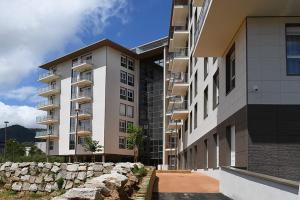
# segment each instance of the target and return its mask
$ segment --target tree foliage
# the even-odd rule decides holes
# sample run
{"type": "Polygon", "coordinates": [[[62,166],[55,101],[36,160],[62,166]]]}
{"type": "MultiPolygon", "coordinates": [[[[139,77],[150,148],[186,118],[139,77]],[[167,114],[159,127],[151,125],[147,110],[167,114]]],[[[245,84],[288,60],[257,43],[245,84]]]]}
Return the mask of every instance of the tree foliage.
{"type": "MultiPolygon", "coordinates": [[[[90,137],[86,137],[83,146],[86,152],[87,151],[91,152],[93,153],[102,151],[103,147],[103,146],[99,144],[99,141],[94,140],[90,137]]],[[[95,160],[95,155],[93,155],[93,163],[95,160]]]]}
{"type": "Polygon", "coordinates": [[[127,141],[127,145],[128,149],[134,150],[134,162],[137,162],[139,154],[139,148],[140,150],[142,143],[143,145],[143,128],[139,126],[135,125],[129,125],[127,129],[128,134],[127,141]]]}

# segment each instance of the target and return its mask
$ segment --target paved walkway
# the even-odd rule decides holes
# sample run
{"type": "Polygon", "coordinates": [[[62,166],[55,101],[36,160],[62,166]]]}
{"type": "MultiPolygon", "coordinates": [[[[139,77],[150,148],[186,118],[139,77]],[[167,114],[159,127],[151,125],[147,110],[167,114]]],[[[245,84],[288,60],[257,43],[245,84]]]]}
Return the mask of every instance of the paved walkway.
{"type": "Polygon", "coordinates": [[[199,173],[192,173],[188,174],[178,173],[157,173],[157,180],[155,184],[154,189],[153,200],[173,200],[181,199],[185,200],[187,199],[210,200],[228,200],[230,199],[219,193],[219,183],[217,180],[199,173]]]}

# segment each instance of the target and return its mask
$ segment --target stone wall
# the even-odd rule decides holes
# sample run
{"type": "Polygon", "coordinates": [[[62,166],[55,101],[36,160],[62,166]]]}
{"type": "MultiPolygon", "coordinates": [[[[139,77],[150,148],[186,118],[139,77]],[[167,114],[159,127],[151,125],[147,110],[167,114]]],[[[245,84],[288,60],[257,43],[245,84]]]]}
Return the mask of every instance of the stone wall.
{"type": "Polygon", "coordinates": [[[133,185],[138,183],[137,178],[133,176],[131,169],[136,166],[141,168],[142,164],[126,163],[75,163],[36,163],[32,162],[20,163],[15,163],[8,162],[0,164],[0,175],[1,181],[6,189],[10,189],[15,191],[48,192],[59,190],[58,185],[59,180],[63,179],[62,189],[68,190],[74,187],[79,187],[96,177],[97,178],[110,175],[121,175],[131,181],[133,185]]]}

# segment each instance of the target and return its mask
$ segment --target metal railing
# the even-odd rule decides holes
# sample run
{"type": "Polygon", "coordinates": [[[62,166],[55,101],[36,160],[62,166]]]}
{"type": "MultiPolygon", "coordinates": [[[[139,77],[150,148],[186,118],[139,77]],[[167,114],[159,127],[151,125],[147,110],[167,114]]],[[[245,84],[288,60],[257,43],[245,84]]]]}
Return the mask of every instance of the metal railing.
{"type": "Polygon", "coordinates": [[[50,85],[48,86],[43,88],[39,88],[38,91],[38,93],[42,93],[47,92],[53,90],[59,89],[58,86],[54,85],[50,85]]]}
{"type": "Polygon", "coordinates": [[[85,80],[92,81],[92,75],[90,74],[83,74],[85,75],[81,75],[77,77],[72,77],[72,83],[74,83],[85,80]]]}
{"type": "Polygon", "coordinates": [[[49,76],[54,75],[59,75],[54,71],[50,70],[45,73],[39,75],[39,79],[42,79],[49,76]]]}
{"type": "Polygon", "coordinates": [[[176,48],[174,53],[173,51],[173,57],[176,58],[187,57],[188,55],[188,48],[176,48]]]}
{"type": "Polygon", "coordinates": [[[176,149],[177,147],[177,146],[176,142],[173,143],[171,142],[167,143],[166,142],[166,147],[164,148],[169,149],[176,149]]]}
{"type": "Polygon", "coordinates": [[[171,75],[171,79],[173,83],[187,83],[188,81],[188,74],[186,73],[181,72],[179,73],[172,73],[171,75]]]}
{"type": "MultiPolygon", "coordinates": [[[[85,109],[80,109],[78,113],[80,115],[87,115],[85,114],[91,115],[92,113],[92,109],[90,108],[83,108],[85,109]]],[[[77,112],[74,110],[71,111],[71,116],[77,115],[77,112]]]]}
{"type": "Polygon", "coordinates": [[[177,120],[171,119],[169,120],[169,124],[176,124],[176,121],[178,125],[179,124],[181,123],[181,120],[177,120]]]}
{"type": "Polygon", "coordinates": [[[58,106],[59,104],[59,102],[55,100],[47,100],[39,103],[38,104],[36,107],[39,108],[47,106],[55,105],[58,106]]]}
{"type": "Polygon", "coordinates": [[[51,115],[47,115],[45,116],[40,116],[36,117],[36,122],[39,123],[46,121],[53,120],[57,120],[57,118],[55,116],[51,115]]]}
{"type": "Polygon", "coordinates": [[[188,102],[189,101],[185,100],[179,103],[174,103],[172,109],[174,111],[178,111],[187,110],[188,108],[188,102]]]}
{"type": "Polygon", "coordinates": [[[186,6],[188,5],[188,0],[174,0],[174,6],[183,6],[181,5],[186,6]]]}
{"type": "Polygon", "coordinates": [[[72,99],[75,99],[85,97],[91,98],[92,96],[92,92],[88,90],[89,91],[81,91],[78,93],[73,93],[72,95],[72,99]]]}
{"type": "Polygon", "coordinates": [[[92,64],[92,59],[78,59],[77,61],[73,62],[72,66],[75,67],[82,64],[92,64]]]}
{"type": "MultiPolygon", "coordinates": [[[[80,132],[87,131],[91,132],[92,131],[92,127],[91,124],[83,124],[78,126],[78,130],[77,131],[80,132]]],[[[74,132],[72,133],[76,132],[76,128],[77,127],[73,126],[71,128],[71,132],[74,132]]]]}
{"type": "Polygon", "coordinates": [[[200,33],[201,30],[206,16],[208,11],[208,10],[211,0],[204,0],[202,8],[199,16],[197,21],[194,35],[194,42],[195,44],[198,40],[200,33]]]}
{"type": "Polygon", "coordinates": [[[36,136],[34,137],[39,137],[53,135],[58,135],[58,132],[55,130],[47,130],[43,131],[38,131],[36,132],[36,136]]]}

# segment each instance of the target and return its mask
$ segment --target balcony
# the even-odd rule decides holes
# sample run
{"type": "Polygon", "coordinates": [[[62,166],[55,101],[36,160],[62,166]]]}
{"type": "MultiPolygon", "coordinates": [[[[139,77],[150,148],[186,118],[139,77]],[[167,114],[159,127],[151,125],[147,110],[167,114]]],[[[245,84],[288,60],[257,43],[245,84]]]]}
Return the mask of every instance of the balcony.
{"type": "Polygon", "coordinates": [[[57,117],[55,117],[51,115],[48,115],[44,116],[40,116],[36,118],[36,123],[44,125],[49,125],[53,124],[58,123],[58,121],[57,117]]]}
{"type": "Polygon", "coordinates": [[[87,86],[92,85],[93,81],[92,80],[92,75],[90,74],[86,75],[82,75],[78,77],[73,77],[72,80],[72,85],[74,86],[83,87],[87,86]]]}
{"type": "Polygon", "coordinates": [[[188,46],[186,45],[189,37],[189,31],[187,30],[187,26],[174,26],[173,39],[173,47],[175,48],[179,47],[183,47],[188,46]]]}
{"type": "Polygon", "coordinates": [[[48,100],[46,101],[45,101],[41,103],[40,102],[37,106],[38,111],[39,110],[47,111],[52,110],[58,108],[59,108],[59,103],[56,101],[52,100],[48,100]]]}
{"type": "Polygon", "coordinates": [[[165,147],[165,151],[175,151],[177,148],[176,142],[167,142],[165,147]]]}
{"type": "Polygon", "coordinates": [[[79,91],[81,92],[72,94],[72,98],[71,101],[74,102],[83,103],[87,102],[91,102],[92,100],[92,92],[90,91],[79,91]]]}
{"type": "MultiPolygon", "coordinates": [[[[84,109],[80,109],[78,113],[78,117],[79,120],[83,120],[90,119],[92,116],[92,109],[90,108],[86,108],[84,109]]],[[[71,110],[71,118],[76,118],[77,114],[77,113],[74,109],[72,112],[71,110]]]]}
{"type": "Polygon", "coordinates": [[[186,72],[186,71],[188,67],[189,58],[188,55],[188,48],[177,48],[176,48],[174,53],[173,51],[173,58],[172,56],[171,62],[169,68],[171,68],[171,70],[169,71],[175,72],[173,73],[180,72],[186,72]]]}
{"type": "Polygon", "coordinates": [[[55,71],[51,71],[51,70],[43,74],[39,75],[39,77],[38,81],[42,82],[47,83],[51,82],[60,78],[60,77],[55,71]]]}
{"type": "Polygon", "coordinates": [[[178,120],[185,120],[187,117],[189,113],[188,108],[188,101],[186,100],[182,101],[180,101],[173,103],[171,119],[178,120]]]}
{"type": "Polygon", "coordinates": [[[226,52],[231,42],[247,16],[263,17],[282,16],[299,16],[300,8],[300,1],[294,0],[290,1],[276,0],[223,0],[204,0],[202,11],[197,24],[197,28],[195,49],[193,55],[195,57],[222,57],[226,52]]]}
{"type": "Polygon", "coordinates": [[[58,133],[59,132],[51,130],[48,130],[44,131],[40,131],[36,132],[36,134],[35,138],[37,139],[50,140],[54,140],[59,138],[58,133]]]}
{"type": "Polygon", "coordinates": [[[192,4],[193,2],[193,6],[197,7],[201,7],[203,4],[204,0],[193,0],[192,4]]]}
{"type": "Polygon", "coordinates": [[[184,73],[177,73],[173,75],[174,77],[171,81],[172,86],[171,95],[174,96],[186,96],[187,91],[189,86],[188,81],[188,74],[184,73]]]}
{"type": "Polygon", "coordinates": [[[47,97],[50,96],[60,93],[60,88],[59,90],[58,86],[53,85],[49,85],[49,86],[44,88],[40,88],[38,91],[39,96],[47,97]]]}
{"type": "Polygon", "coordinates": [[[170,129],[176,129],[180,128],[183,124],[183,121],[181,120],[171,120],[171,118],[168,122],[168,124],[167,128],[170,129]]]}
{"type": "Polygon", "coordinates": [[[179,24],[184,26],[184,24],[185,26],[187,22],[186,18],[187,19],[189,11],[188,0],[174,0],[173,6],[172,25],[179,24]]]}
{"type": "Polygon", "coordinates": [[[86,71],[94,69],[93,68],[92,60],[90,59],[79,59],[78,61],[73,63],[73,65],[72,69],[77,72],[81,72],[86,71]]]}
{"type": "Polygon", "coordinates": [[[179,96],[172,96],[168,98],[168,108],[167,108],[169,112],[171,112],[173,107],[173,104],[178,102],[182,102],[183,101],[183,97],[179,96]]]}
{"type": "MultiPolygon", "coordinates": [[[[78,128],[77,132],[78,136],[90,136],[92,133],[92,126],[88,124],[82,124],[84,125],[79,125],[78,128]]],[[[73,127],[71,130],[71,132],[75,134],[76,132],[76,127],[73,127]]]]}

